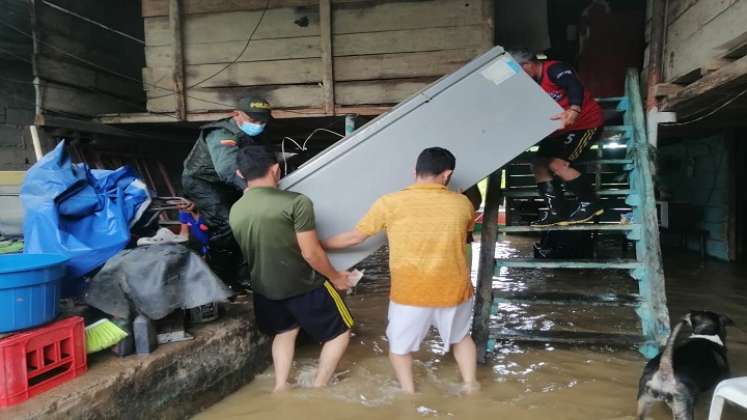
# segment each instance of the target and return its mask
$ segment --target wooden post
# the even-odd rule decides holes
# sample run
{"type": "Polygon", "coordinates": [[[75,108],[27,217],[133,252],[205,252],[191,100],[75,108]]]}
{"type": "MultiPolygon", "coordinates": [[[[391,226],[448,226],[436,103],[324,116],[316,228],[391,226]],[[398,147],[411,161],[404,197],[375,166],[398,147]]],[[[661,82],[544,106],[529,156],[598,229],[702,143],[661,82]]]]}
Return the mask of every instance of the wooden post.
{"type": "Polygon", "coordinates": [[[492,280],[494,276],[496,267],[495,260],[495,250],[498,231],[497,226],[501,195],[500,187],[502,170],[500,169],[490,175],[488,179],[482,227],[480,238],[480,249],[477,278],[477,289],[474,312],[472,335],[477,347],[478,362],[486,363],[487,349],[489,338],[489,323],[492,304],[492,280]]]}
{"type": "Polygon", "coordinates": [[[482,0],[483,14],[483,42],[482,42],[484,50],[486,51],[495,46],[495,29],[494,24],[495,4],[495,0],[482,0]]]}
{"type": "Polygon", "coordinates": [[[43,97],[41,87],[41,82],[39,77],[38,58],[40,53],[39,50],[39,44],[40,30],[38,22],[38,18],[39,8],[38,3],[34,0],[29,0],[30,21],[32,36],[32,58],[31,56],[32,71],[34,78],[33,83],[35,94],[35,115],[41,115],[43,111],[43,97]]]}
{"type": "Polygon", "coordinates": [[[642,226],[641,237],[636,243],[637,260],[643,263],[642,270],[633,270],[632,276],[639,281],[639,293],[642,303],[639,313],[641,319],[643,335],[650,341],[644,344],[639,350],[648,358],[654,357],[658,351],[659,346],[663,345],[670,332],[669,316],[666,300],[665,280],[663,270],[653,178],[653,163],[651,159],[651,147],[646,136],[644,111],[639,91],[639,81],[637,69],[629,69],[626,80],[626,94],[630,102],[630,108],[625,117],[625,123],[633,125],[635,142],[634,149],[637,163],[636,167],[631,173],[631,187],[641,198],[633,213],[642,226]]]}
{"type": "Polygon", "coordinates": [[[662,80],[662,61],[667,22],[666,17],[666,4],[665,0],[649,0],[653,2],[651,21],[651,31],[648,49],[647,87],[646,110],[648,111],[657,108],[656,87],[662,80]]]}
{"type": "Polygon", "coordinates": [[[184,74],[183,43],[181,20],[181,0],[169,0],[169,23],[172,37],[173,57],[173,78],[175,90],[177,118],[181,121],[185,121],[187,112],[186,105],[184,74]]]}
{"type": "Polygon", "coordinates": [[[737,261],[738,255],[738,247],[737,242],[740,236],[737,234],[738,218],[738,202],[741,188],[737,187],[738,159],[738,148],[737,141],[739,141],[736,134],[736,129],[732,129],[725,140],[728,154],[727,178],[728,188],[728,210],[727,233],[728,255],[729,261],[737,261]]]}
{"type": "Polygon", "coordinates": [[[323,102],[323,109],[326,114],[335,114],[334,83],[333,55],[332,36],[332,27],[331,4],[331,0],[320,0],[319,4],[320,22],[320,36],[321,52],[322,74],[323,102]]]}

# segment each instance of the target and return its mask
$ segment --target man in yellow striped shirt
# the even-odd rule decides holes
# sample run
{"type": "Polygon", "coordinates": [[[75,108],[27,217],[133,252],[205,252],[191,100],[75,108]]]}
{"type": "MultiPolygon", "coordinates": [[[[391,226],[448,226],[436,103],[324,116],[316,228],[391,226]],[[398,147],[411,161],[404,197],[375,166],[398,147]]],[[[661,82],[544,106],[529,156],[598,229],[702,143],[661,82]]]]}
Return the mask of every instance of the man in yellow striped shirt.
{"type": "Polygon", "coordinates": [[[438,330],[447,351],[453,344],[455,358],[467,390],[476,389],[476,349],[469,333],[473,302],[473,288],[470,281],[465,246],[468,233],[473,229],[474,209],[469,199],[461,194],[448,191],[447,186],[456,164],[455,157],[446,149],[435,147],[423,150],[416,161],[416,183],[401,191],[386,195],[377,200],[355,229],[323,241],[323,246],[329,250],[341,249],[357,245],[378,232],[385,231],[389,242],[391,282],[388,328],[386,332],[390,347],[390,359],[403,391],[413,394],[412,352],[418,351],[421,343],[432,326],[438,330]]]}

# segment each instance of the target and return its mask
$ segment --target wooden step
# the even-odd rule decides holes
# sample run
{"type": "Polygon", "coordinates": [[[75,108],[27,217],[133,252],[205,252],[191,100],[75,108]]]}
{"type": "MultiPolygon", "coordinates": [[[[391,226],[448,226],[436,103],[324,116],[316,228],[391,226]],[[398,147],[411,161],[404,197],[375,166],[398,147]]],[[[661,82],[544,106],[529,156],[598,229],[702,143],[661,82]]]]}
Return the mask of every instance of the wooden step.
{"type": "Polygon", "coordinates": [[[573,260],[539,259],[529,258],[509,258],[507,259],[496,259],[496,271],[499,271],[501,267],[520,268],[555,269],[633,269],[641,267],[641,263],[632,259],[591,260],[583,260],[585,259],[573,260]]]}
{"type": "Polygon", "coordinates": [[[606,103],[618,103],[628,99],[627,98],[626,96],[620,96],[618,97],[603,97],[595,98],[596,101],[601,104],[606,103]]]}
{"type": "Polygon", "coordinates": [[[609,293],[590,295],[560,292],[547,292],[537,293],[527,292],[507,293],[502,291],[494,290],[493,295],[494,303],[532,304],[535,305],[581,305],[592,306],[633,307],[639,305],[639,296],[634,294],[625,294],[609,293]]]}
{"type": "Polygon", "coordinates": [[[624,232],[636,229],[640,225],[636,224],[606,223],[598,223],[594,224],[586,224],[563,226],[549,226],[545,227],[525,226],[499,226],[498,228],[499,232],[509,233],[528,232],[564,231],[617,231],[624,232]]]}
{"type": "MultiPolygon", "coordinates": [[[[504,197],[515,198],[540,198],[540,197],[536,189],[531,190],[503,191],[502,194],[504,197]]],[[[605,189],[596,192],[600,196],[626,196],[630,194],[630,189],[605,189]]]]}
{"type": "Polygon", "coordinates": [[[600,345],[633,346],[638,345],[644,342],[644,338],[637,334],[624,334],[585,332],[565,331],[504,330],[495,332],[491,331],[490,335],[492,340],[507,340],[523,342],[531,342],[552,343],[578,345],[600,345]]]}
{"type": "Polygon", "coordinates": [[[608,125],[603,127],[603,134],[614,133],[630,133],[633,131],[633,127],[630,125],[608,125]]]}
{"type": "Polygon", "coordinates": [[[573,165],[581,165],[588,166],[598,164],[620,165],[627,164],[632,164],[635,162],[631,159],[598,159],[596,160],[573,161],[573,165]]]}

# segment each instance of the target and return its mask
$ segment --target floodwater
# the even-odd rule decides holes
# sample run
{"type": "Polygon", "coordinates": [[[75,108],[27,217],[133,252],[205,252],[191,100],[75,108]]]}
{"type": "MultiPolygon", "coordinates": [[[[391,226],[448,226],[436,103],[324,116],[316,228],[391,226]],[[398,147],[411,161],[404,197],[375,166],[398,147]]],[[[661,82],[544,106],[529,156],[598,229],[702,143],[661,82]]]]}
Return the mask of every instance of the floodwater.
{"type": "MultiPolygon", "coordinates": [[[[384,253],[366,261],[366,277],[347,301],[357,323],[351,344],[340,365],[333,384],[324,390],[307,388],[313,378],[318,347],[309,344],[298,349],[293,376],[297,384],[293,390],[282,394],[272,394],[272,368],[257,376],[254,381],[197,416],[197,420],[222,419],[267,419],[336,420],[448,418],[459,419],[555,419],[562,420],[599,419],[618,420],[635,418],[637,382],[645,360],[634,350],[606,347],[569,347],[499,341],[489,363],[478,368],[478,377],[483,389],[472,395],[460,395],[457,368],[450,354],[443,355],[438,337],[430,335],[415,358],[416,396],[400,395],[387,357],[386,324],[388,281],[384,253]]],[[[738,324],[732,328],[727,342],[733,375],[747,376],[747,334],[738,327],[747,328],[747,268],[713,261],[702,261],[691,253],[665,257],[670,314],[674,320],[691,309],[708,309],[727,314],[738,324]]],[[[630,308],[545,307],[505,304],[493,321],[495,328],[616,332],[635,332],[638,320],[630,308]]],[[[542,277],[528,270],[504,270],[495,280],[495,287],[505,291],[538,290],[596,293],[634,291],[635,285],[627,275],[592,272],[565,271],[543,272],[542,277]]],[[[531,240],[521,237],[511,237],[499,243],[497,256],[526,255],[531,240]]],[[[726,405],[724,420],[747,419],[747,412],[726,405]]],[[[704,395],[697,404],[696,419],[705,419],[711,395],[704,395]]],[[[663,404],[654,410],[653,419],[672,419],[668,409],[663,404]]]]}

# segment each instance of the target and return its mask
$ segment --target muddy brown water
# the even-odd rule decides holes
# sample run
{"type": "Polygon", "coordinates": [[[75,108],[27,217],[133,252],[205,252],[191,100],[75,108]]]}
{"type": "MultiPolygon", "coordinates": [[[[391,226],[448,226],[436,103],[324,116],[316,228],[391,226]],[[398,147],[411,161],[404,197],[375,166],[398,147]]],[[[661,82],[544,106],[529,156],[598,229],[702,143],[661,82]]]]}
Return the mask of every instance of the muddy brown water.
{"type": "MultiPolygon", "coordinates": [[[[303,420],[452,418],[457,419],[555,419],[562,420],[599,419],[634,419],[637,384],[645,360],[633,349],[598,347],[567,347],[544,344],[499,342],[489,363],[478,368],[478,378],[483,388],[475,395],[460,395],[457,369],[451,354],[444,355],[438,338],[431,333],[415,357],[416,396],[400,395],[387,356],[387,342],[384,336],[388,298],[388,276],[384,252],[365,261],[366,277],[347,301],[357,323],[351,344],[340,365],[333,386],[320,390],[307,388],[313,377],[318,346],[303,346],[298,349],[293,376],[297,386],[285,394],[271,394],[273,378],[271,367],[244,387],[194,418],[198,420],[225,419],[299,419],[303,420]]],[[[727,314],[747,332],[747,267],[713,261],[702,261],[694,254],[675,254],[664,258],[671,319],[679,318],[690,309],[708,309],[727,314]]],[[[572,329],[585,331],[632,332],[637,328],[637,319],[631,308],[539,307],[505,304],[493,321],[494,327],[558,330],[572,329]]],[[[505,269],[495,281],[495,287],[505,290],[550,290],[598,292],[636,290],[630,277],[619,273],[556,271],[537,272],[505,269]]],[[[747,375],[747,333],[736,327],[731,330],[727,343],[734,376],[747,375]]],[[[525,255],[531,242],[528,238],[511,237],[500,242],[496,253],[500,256],[525,255]]],[[[726,405],[724,420],[747,419],[747,411],[726,405]]],[[[696,419],[706,419],[710,400],[708,393],[697,404],[696,419]]],[[[668,409],[663,404],[654,410],[653,419],[672,419],[668,409]]]]}

